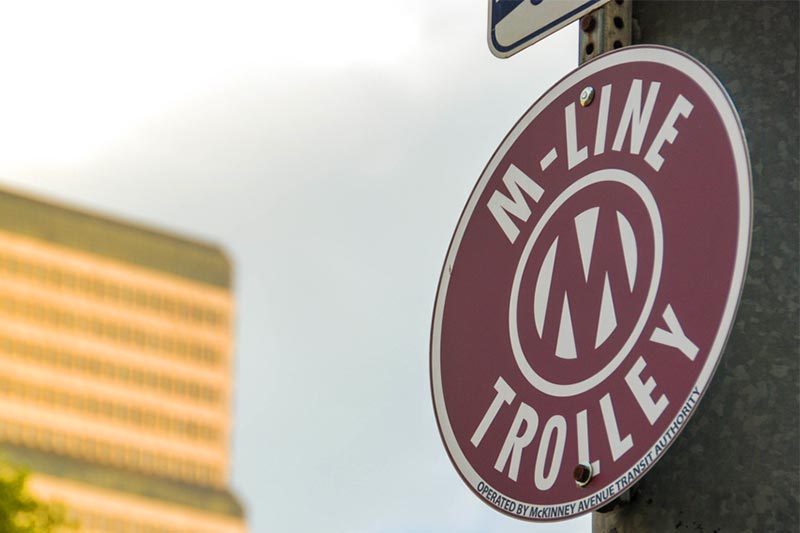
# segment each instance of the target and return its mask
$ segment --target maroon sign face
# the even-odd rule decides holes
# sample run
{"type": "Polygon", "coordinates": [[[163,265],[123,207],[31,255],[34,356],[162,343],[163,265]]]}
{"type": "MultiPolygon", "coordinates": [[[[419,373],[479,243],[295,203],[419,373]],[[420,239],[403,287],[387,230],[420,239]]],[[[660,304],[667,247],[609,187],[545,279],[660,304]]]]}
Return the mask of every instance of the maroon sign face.
{"type": "Polygon", "coordinates": [[[431,380],[434,405],[443,442],[460,476],[483,501],[507,514],[527,520],[558,520],[589,512],[616,498],[660,458],[693,413],[714,372],[733,321],[745,274],[751,226],[751,179],[746,145],[735,108],[717,79],[693,58],[662,47],[630,47],[605,55],[579,68],[550,89],[513,128],[488,164],[472,194],[455,231],[439,285],[431,339],[431,380]]]}

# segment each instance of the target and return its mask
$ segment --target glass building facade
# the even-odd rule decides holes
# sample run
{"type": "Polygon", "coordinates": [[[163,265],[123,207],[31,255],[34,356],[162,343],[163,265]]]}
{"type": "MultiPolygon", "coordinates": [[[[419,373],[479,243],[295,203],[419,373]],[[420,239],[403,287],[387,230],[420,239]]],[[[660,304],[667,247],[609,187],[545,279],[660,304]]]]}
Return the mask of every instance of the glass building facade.
{"type": "Polygon", "coordinates": [[[32,469],[31,490],[42,498],[63,502],[85,532],[144,532],[238,533],[246,530],[242,508],[228,488],[230,450],[234,303],[231,288],[231,265],[223,252],[216,247],[7,191],[0,191],[0,452],[7,459],[32,469]]]}

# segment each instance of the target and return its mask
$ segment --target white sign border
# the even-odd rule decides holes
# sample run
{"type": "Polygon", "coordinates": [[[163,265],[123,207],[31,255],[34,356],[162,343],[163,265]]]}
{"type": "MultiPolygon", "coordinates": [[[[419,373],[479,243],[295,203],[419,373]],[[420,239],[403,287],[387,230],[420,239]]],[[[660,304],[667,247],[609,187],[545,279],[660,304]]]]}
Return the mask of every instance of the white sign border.
{"type": "MultiPolygon", "coordinates": [[[[752,230],[752,184],[749,152],[743,129],[734,104],[721,83],[713,73],[695,59],[680,51],[662,46],[643,45],[627,47],[597,57],[566,76],[543,95],[515,125],[492,156],[471,194],[457,225],[447,254],[436,297],[431,331],[430,370],[433,404],[440,433],[451,460],[464,481],[479,495],[478,484],[490,486],[472,467],[459,446],[448,417],[442,388],[440,351],[442,322],[451,269],[453,265],[467,225],[490,178],[509,149],[535,118],[558,97],[585,78],[610,67],[633,62],[653,62],[673,68],[692,78],[703,90],[713,103],[723,122],[733,153],[739,196],[739,226],[737,234],[737,248],[731,285],[717,334],[709,352],[709,356],[699,374],[693,390],[684,401],[684,406],[669,425],[667,430],[641,459],[653,454],[658,443],[669,438],[663,450],[644,468],[639,468],[639,461],[618,479],[626,478],[635,472],[634,481],[646,473],[660,458],[684,426],[702,397],[717,366],[731,330],[745,280],[752,230]],[[696,390],[699,398],[691,402],[696,390]],[[675,432],[669,431],[677,424],[678,428],[675,432]]],[[[507,501],[552,511],[565,505],[576,505],[597,494],[605,493],[616,484],[614,480],[607,485],[597,488],[582,499],[555,505],[538,505],[532,502],[519,501],[500,493],[507,501]]],[[[609,497],[582,511],[587,512],[602,506],[614,497],[609,497]]],[[[553,518],[541,518],[534,521],[550,521],[571,518],[578,514],[553,518]]],[[[487,504],[510,516],[532,520],[505,512],[498,506],[492,506],[487,500],[487,504]]]]}

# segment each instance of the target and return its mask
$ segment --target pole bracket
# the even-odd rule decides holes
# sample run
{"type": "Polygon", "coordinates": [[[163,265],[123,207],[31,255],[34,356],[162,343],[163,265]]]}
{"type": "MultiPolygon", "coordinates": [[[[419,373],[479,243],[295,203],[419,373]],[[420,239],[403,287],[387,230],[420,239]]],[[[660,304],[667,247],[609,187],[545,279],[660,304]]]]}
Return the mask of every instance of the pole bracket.
{"type": "Polygon", "coordinates": [[[602,7],[582,17],[580,21],[579,50],[580,64],[594,58],[603,53],[632,44],[633,28],[634,24],[632,16],[632,0],[611,0],[602,7]]]}
{"type": "Polygon", "coordinates": [[[619,508],[624,507],[631,503],[636,497],[638,492],[638,482],[634,482],[619,496],[605,505],[595,510],[598,513],[605,514],[616,510],[619,508]]]}

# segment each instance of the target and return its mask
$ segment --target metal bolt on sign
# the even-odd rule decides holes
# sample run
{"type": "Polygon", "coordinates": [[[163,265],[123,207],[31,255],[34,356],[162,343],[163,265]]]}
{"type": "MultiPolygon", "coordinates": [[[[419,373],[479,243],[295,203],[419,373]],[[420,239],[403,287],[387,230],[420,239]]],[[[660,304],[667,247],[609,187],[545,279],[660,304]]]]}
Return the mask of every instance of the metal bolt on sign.
{"type": "Polygon", "coordinates": [[[593,87],[590,86],[585,88],[581,91],[579,100],[582,107],[586,107],[590,105],[594,99],[595,91],[593,87]]]}
{"type": "Polygon", "coordinates": [[[592,465],[580,464],[575,467],[573,471],[573,476],[578,487],[584,487],[588,485],[591,480],[593,476],[593,470],[591,466],[592,465]]]}
{"type": "Polygon", "coordinates": [[[579,51],[581,64],[603,53],[632,44],[633,25],[632,12],[632,0],[613,0],[601,8],[582,17],[580,23],[581,29],[579,39],[579,51]]]}

